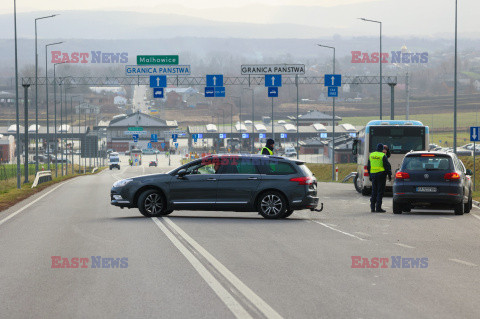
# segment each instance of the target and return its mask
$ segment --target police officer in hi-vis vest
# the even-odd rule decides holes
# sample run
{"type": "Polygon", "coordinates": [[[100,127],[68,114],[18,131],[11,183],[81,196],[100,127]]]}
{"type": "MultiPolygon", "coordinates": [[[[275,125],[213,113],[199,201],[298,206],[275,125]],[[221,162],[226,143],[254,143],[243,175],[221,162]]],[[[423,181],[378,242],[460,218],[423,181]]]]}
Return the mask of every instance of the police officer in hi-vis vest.
{"type": "Polygon", "coordinates": [[[369,157],[367,169],[369,174],[370,181],[372,182],[372,191],[370,200],[371,204],[371,212],[386,212],[382,208],[382,201],[385,189],[387,175],[391,182],[391,175],[392,175],[390,163],[388,161],[387,156],[384,152],[384,144],[377,144],[377,151],[371,153],[369,157]]]}
{"type": "Polygon", "coordinates": [[[268,139],[266,143],[266,146],[262,148],[261,154],[264,155],[273,155],[274,145],[274,140],[272,139],[268,139]]]}

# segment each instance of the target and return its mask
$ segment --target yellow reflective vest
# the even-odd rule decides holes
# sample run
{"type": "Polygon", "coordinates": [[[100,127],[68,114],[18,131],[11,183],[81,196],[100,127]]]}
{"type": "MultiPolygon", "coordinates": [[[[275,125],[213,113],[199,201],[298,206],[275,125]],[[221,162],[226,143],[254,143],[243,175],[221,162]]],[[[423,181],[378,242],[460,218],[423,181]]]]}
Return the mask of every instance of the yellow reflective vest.
{"type": "Polygon", "coordinates": [[[269,153],[269,155],[273,155],[273,151],[272,151],[267,147],[263,147],[261,151],[260,150],[260,154],[263,154],[263,150],[266,149],[269,153]]]}
{"type": "Polygon", "coordinates": [[[383,157],[386,155],[382,152],[372,152],[369,157],[370,163],[370,172],[371,174],[385,171],[385,169],[383,163],[383,157]]]}

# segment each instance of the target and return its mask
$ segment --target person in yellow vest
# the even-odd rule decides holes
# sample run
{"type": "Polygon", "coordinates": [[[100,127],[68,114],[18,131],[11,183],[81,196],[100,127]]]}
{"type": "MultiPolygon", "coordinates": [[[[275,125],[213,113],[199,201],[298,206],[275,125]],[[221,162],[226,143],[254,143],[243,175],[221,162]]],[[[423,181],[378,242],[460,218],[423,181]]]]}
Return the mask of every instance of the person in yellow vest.
{"type": "Polygon", "coordinates": [[[274,145],[274,140],[272,139],[268,139],[266,143],[266,146],[262,148],[261,153],[263,155],[273,155],[274,145]]]}
{"type": "Polygon", "coordinates": [[[384,144],[377,144],[377,151],[370,153],[367,168],[369,175],[370,180],[372,183],[372,191],[370,201],[371,205],[371,212],[378,212],[382,213],[387,211],[382,209],[382,202],[385,189],[387,175],[390,182],[392,174],[391,170],[391,166],[387,159],[387,155],[383,152],[384,148],[384,144]]]}

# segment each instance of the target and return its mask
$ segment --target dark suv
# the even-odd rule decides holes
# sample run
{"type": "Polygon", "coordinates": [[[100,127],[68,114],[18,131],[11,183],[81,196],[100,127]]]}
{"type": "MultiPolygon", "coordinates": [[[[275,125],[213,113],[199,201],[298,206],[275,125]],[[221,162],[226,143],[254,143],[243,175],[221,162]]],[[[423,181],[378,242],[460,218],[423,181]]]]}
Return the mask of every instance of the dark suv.
{"type": "Polygon", "coordinates": [[[147,175],[119,181],[114,184],[111,190],[111,204],[116,206],[129,208],[138,207],[141,213],[148,217],[161,216],[169,214],[174,210],[236,211],[257,211],[265,218],[285,218],[291,215],[294,210],[310,209],[314,210],[318,203],[316,179],[303,162],[274,156],[252,155],[224,155],[220,156],[211,156],[191,162],[164,174],[147,175]]]}
{"type": "Polygon", "coordinates": [[[456,215],[461,215],[465,213],[469,213],[472,207],[472,192],[471,194],[472,183],[469,175],[472,175],[471,170],[465,169],[463,164],[454,153],[437,151],[433,152],[411,152],[406,155],[402,163],[401,169],[396,174],[393,189],[393,213],[400,214],[404,211],[409,212],[412,207],[425,207],[441,209],[454,209],[456,215]]]}

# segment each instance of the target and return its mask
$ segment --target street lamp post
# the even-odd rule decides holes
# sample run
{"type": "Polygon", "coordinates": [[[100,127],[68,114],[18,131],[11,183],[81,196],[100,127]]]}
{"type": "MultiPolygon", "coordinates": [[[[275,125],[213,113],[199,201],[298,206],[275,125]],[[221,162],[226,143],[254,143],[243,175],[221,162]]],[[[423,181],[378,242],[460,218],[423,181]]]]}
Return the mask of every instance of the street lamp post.
{"type": "Polygon", "coordinates": [[[47,128],[47,160],[48,164],[47,165],[49,171],[50,169],[50,158],[49,131],[49,113],[48,92],[48,85],[49,87],[48,80],[48,55],[47,51],[49,46],[57,45],[63,43],[63,40],[62,42],[58,42],[52,43],[45,45],[45,73],[46,79],[45,83],[46,89],[46,108],[47,128]]]}
{"type": "Polygon", "coordinates": [[[17,188],[20,190],[21,186],[20,155],[21,157],[20,150],[20,129],[19,125],[20,121],[19,116],[19,107],[18,76],[18,62],[17,39],[17,34],[16,11],[16,0],[14,0],[14,34],[15,42],[14,40],[15,52],[15,87],[16,97],[15,101],[16,105],[16,142],[17,168],[17,188]]]}
{"type": "Polygon", "coordinates": [[[74,97],[78,97],[81,95],[73,95],[75,96],[71,96],[71,101],[70,105],[71,117],[71,151],[72,165],[71,163],[72,169],[72,175],[75,173],[74,168],[74,154],[73,149],[74,141],[73,118],[73,99],[74,97]]]}
{"type": "MultiPolygon", "coordinates": [[[[36,121],[35,122],[36,126],[35,131],[35,152],[36,158],[35,165],[36,171],[37,173],[39,169],[38,140],[38,83],[37,85],[38,79],[38,61],[37,38],[37,21],[43,19],[52,18],[56,16],[56,14],[54,15],[46,16],[38,18],[35,18],[35,117],[36,121]]],[[[48,83],[45,84],[48,85],[48,83]]]]}
{"type": "MultiPolygon", "coordinates": [[[[332,181],[335,181],[335,97],[333,97],[332,100],[332,107],[333,111],[332,120],[332,181]]],[[[318,46],[331,49],[333,50],[333,74],[335,74],[335,47],[318,44],[318,46]]],[[[298,115],[297,117],[297,122],[298,120],[298,115]]]]}
{"type": "Polygon", "coordinates": [[[60,62],[62,63],[54,63],[54,132],[55,152],[55,177],[58,177],[58,151],[57,132],[57,113],[56,84],[56,66],[62,64],[64,64],[64,62],[60,62]]]}
{"type": "Polygon", "coordinates": [[[382,120],[382,22],[380,21],[372,20],[364,18],[358,18],[361,20],[367,22],[378,23],[380,28],[380,53],[379,57],[380,71],[380,81],[379,79],[380,85],[380,120],[382,120]]]}
{"type": "Polygon", "coordinates": [[[456,155],[457,151],[457,0],[455,0],[455,39],[454,68],[454,133],[453,146],[453,150],[456,155]]]}
{"type": "Polygon", "coordinates": [[[252,148],[252,155],[254,152],[254,144],[255,140],[254,133],[254,90],[251,88],[244,88],[244,90],[246,90],[251,91],[252,95],[252,134],[252,145],[251,150],[252,148]]]}

